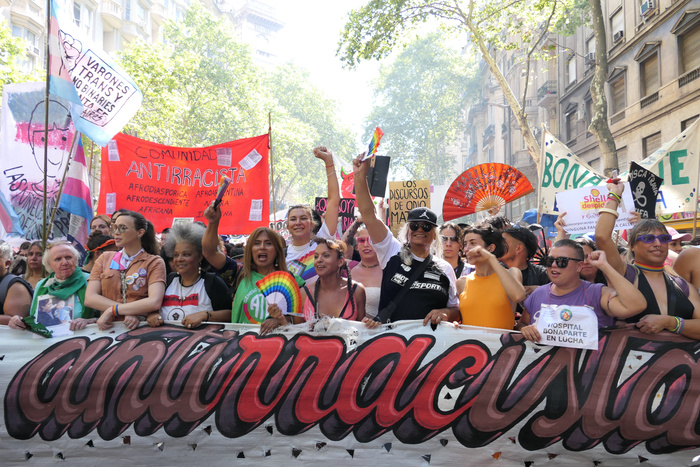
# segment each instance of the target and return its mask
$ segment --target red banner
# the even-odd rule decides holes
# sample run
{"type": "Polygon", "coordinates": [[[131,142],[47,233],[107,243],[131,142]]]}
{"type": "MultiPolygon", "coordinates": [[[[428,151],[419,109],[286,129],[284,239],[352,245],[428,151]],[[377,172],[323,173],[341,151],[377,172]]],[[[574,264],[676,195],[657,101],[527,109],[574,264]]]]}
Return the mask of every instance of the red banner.
{"type": "Polygon", "coordinates": [[[218,231],[223,234],[248,234],[260,226],[267,226],[269,217],[269,191],[268,134],[201,148],[185,148],[166,146],[119,133],[102,151],[101,187],[98,212],[110,214],[120,207],[139,212],[152,222],[158,232],[167,227],[171,227],[174,218],[184,218],[204,221],[203,212],[217,194],[220,179],[225,176],[232,180],[221,205],[223,215],[218,231]]]}

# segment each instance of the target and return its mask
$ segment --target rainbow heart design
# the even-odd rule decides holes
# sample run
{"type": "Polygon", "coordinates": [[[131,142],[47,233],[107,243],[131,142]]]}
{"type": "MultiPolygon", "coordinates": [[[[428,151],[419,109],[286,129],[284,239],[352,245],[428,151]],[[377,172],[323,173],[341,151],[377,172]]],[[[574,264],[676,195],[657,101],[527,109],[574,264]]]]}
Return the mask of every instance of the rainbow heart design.
{"type": "Polygon", "coordinates": [[[314,262],[314,251],[311,251],[301,258],[297,260],[290,261],[288,265],[288,269],[306,281],[307,281],[317,275],[315,271],[314,262]]]}

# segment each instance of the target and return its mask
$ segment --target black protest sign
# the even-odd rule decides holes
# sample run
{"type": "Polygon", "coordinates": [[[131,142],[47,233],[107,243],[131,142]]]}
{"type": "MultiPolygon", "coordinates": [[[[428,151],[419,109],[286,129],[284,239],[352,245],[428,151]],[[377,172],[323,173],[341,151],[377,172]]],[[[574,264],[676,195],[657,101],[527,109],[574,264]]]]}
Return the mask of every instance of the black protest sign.
{"type": "MultiPolygon", "coordinates": [[[[339,207],[339,213],[338,217],[341,224],[341,232],[345,232],[353,223],[355,219],[354,209],[356,205],[355,199],[349,198],[342,198],[339,207]]],[[[327,206],[327,198],[323,197],[317,197],[315,200],[315,210],[320,213],[325,213],[327,206]]]]}
{"type": "Polygon", "coordinates": [[[655,219],[656,199],[663,179],[635,162],[631,162],[629,174],[629,182],[633,197],[636,210],[640,215],[642,219],[655,219]]]}

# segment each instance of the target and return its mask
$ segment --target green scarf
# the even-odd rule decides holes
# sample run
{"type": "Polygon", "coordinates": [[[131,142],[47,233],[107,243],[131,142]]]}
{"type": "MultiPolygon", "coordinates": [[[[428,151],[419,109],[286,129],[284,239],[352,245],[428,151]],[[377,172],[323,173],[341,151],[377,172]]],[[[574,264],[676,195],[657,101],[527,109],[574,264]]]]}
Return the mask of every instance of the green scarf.
{"type": "Polygon", "coordinates": [[[84,273],[77,266],[74,273],[64,281],[60,282],[55,279],[55,273],[51,273],[48,278],[38,283],[35,291],[31,309],[31,314],[35,316],[37,303],[36,298],[46,294],[62,299],[66,299],[76,293],[82,308],[82,318],[90,318],[94,317],[94,310],[85,307],[84,301],[87,282],[84,273]]]}

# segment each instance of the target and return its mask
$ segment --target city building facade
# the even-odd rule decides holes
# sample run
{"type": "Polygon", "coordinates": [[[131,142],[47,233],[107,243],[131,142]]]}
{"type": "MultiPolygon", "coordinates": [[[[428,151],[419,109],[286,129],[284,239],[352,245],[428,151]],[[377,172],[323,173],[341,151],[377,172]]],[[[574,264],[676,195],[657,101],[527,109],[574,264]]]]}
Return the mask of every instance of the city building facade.
{"type": "MultiPolygon", "coordinates": [[[[164,22],[168,20],[182,21],[191,0],[57,0],[61,7],[72,12],[76,23],[96,47],[100,47],[110,53],[120,50],[130,43],[139,40],[149,43],[161,42],[164,22]]],[[[275,66],[277,57],[274,52],[274,35],[285,25],[276,17],[276,10],[267,3],[257,0],[200,0],[206,9],[218,17],[222,16],[232,24],[235,37],[250,46],[253,60],[260,66],[275,66]]],[[[28,72],[45,68],[46,0],[0,0],[0,20],[9,25],[14,35],[27,41],[27,55],[22,62],[23,69],[28,72]]]]}
{"type": "MultiPolygon", "coordinates": [[[[609,123],[616,144],[620,171],[626,170],[630,161],[640,161],[651,154],[664,143],[677,135],[694,121],[700,113],[700,0],[603,0],[609,68],[606,89],[609,123]]],[[[588,130],[592,114],[590,85],[595,65],[595,39],[591,27],[581,27],[571,36],[552,36],[546,39],[544,48],[552,47],[552,59],[533,62],[526,91],[525,70],[518,51],[501,52],[497,56],[499,66],[513,91],[524,106],[530,126],[540,142],[542,125],[568,146],[576,155],[600,172],[604,170],[600,149],[596,139],[588,130]]],[[[484,67],[485,81],[480,102],[470,108],[464,143],[462,147],[467,166],[488,162],[500,162],[512,165],[522,171],[535,186],[538,180],[537,169],[526,149],[518,126],[505,104],[501,90],[490,76],[488,68],[484,67]]],[[[536,197],[529,195],[507,207],[506,213],[515,220],[527,209],[537,208],[536,197]]]]}

